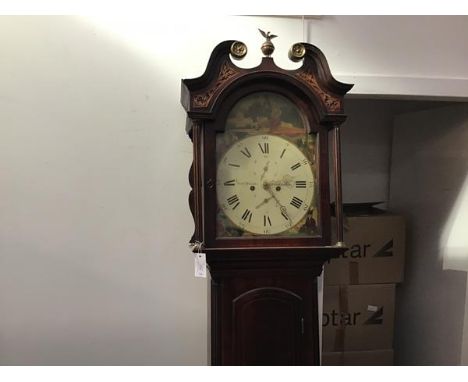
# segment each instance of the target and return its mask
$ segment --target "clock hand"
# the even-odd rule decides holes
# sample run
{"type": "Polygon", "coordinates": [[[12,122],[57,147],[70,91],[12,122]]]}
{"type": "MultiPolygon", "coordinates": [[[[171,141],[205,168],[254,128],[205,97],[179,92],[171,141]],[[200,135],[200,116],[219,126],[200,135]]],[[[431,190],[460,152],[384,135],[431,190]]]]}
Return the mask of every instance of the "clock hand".
{"type": "Polygon", "coordinates": [[[265,175],[268,170],[269,165],[270,161],[268,161],[263,169],[263,173],[260,178],[261,181],[263,179],[265,175]]]}
{"type": "Polygon", "coordinates": [[[272,181],[268,182],[269,185],[278,186],[291,186],[291,182],[293,178],[289,175],[284,175],[280,180],[272,181]]]}
{"type": "Polygon", "coordinates": [[[274,181],[269,183],[271,184],[269,185],[278,186],[291,186],[291,182],[287,181],[274,181]]]}
{"type": "Polygon", "coordinates": [[[286,208],[281,204],[276,196],[273,192],[270,187],[271,182],[265,182],[263,183],[263,187],[269,194],[270,192],[271,198],[272,196],[280,207],[281,212],[283,216],[285,216],[290,222],[290,219],[286,211],[286,208]]]}
{"type": "Polygon", "coordinates": [[[269,202],[273,197],[274,196],[270,196],[270,197],[263,200],[260,204],[255,207],[255,209],[257,209],[261,207],[263,205],[269,202]]]}
{"type": "MultiPolygon", "coordinates": [[[[272,192],[270,189],[271,184],[272,185],[277,185],[290,186],[290,182],[286,181],[285,180],[283,184],[282,181],[276,181],[266,182],[266,180],[263,184],[264,189],[268,191],[271,195],[269,198],[264,199],[260,204],[255,207],[257,209],[266,203],[273,198],[275,199],[278,205],[280,205],[281,211],[284,212],[285,216],[287,216],[285,207],[281,205],[276,197],[272,192]]],[[[262,179],[268,169],[268,166],[270,162],[267,162],[266,166],[264,168],[264,172],[261,177],[262,179]]]]}

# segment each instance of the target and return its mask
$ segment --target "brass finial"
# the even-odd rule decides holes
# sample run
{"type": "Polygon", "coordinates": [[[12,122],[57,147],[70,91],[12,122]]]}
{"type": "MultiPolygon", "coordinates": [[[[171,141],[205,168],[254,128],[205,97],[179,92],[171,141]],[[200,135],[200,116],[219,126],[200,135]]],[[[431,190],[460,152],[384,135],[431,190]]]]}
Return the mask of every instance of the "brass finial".
{"type": "Polygon", "coordinates": [[[266,38],[266,41],[262,44],[261,49],[264,55],[268,57],[270,57],[272,53],[273,53],[275,48],[271,40],[272,39],[279,36],[274,35],[269,32],[265,33],[265,32],[259,29],[259,30],[262,35],[262,36],[266,38]]]}
{"type": "Polygon", "coordinates": [[[290,59],[294,62],[298,62],[299,61],[305,56],[306,50],[305,46],[301,43],[295,43],[290,49],[288,55],[290,59]]]}
{"type": "Polygon", "coordinates": [[[239,41],[236,41],[231,45],[230,52],[234,59],[239,60],[243,59],[247,53],[247,47],[244,43],[239,41]]]}

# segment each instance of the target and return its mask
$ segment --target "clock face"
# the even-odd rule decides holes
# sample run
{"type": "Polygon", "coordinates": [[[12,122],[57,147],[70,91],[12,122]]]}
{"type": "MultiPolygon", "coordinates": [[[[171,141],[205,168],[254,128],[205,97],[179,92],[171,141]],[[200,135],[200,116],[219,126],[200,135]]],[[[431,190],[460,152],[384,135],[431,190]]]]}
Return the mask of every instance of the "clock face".
{"type": "Polygon", "coordinates": [[[321,235],[319,202],[318,165],[316,160],[318,151],[318,135],[311,131],[310,122],[296,104],[282,94],[272,92],[262,91],[248,94],[237,101],[229,111],[224,122],[224,130],[216,135],[216,151],[217,187],[216,236],[220,238],[234,238],[258,236],[269,237],[316,237],[321,235]]]}
{"type": "Polygon", "coordinates": [[[291,229],[304,219],[311,209],[314,198],[315,183],[314,174],[309,160],[297,146],[289,140],[275,135],[263,134],[249,136],[234,143],[220,159],[217,169],[217,196],[219,208],[232,223],[241,230],[252,234],[263,235],[271,235],[278,234],[291,229]]]}

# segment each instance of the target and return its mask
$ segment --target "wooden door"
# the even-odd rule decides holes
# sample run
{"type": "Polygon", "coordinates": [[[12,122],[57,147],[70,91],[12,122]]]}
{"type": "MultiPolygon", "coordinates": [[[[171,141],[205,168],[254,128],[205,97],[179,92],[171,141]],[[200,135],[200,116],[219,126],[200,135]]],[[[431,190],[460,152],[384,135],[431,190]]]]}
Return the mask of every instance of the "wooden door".
{"type": "Polygon", "coordinates": [[[211,298],[211,361],[213,365],[319,365],[317,287],[315,274],[301,270],[282,274],[274,274],[268,277],[265,272],[245,272],[238,276],[229,276],[212,279],[211,298]]]}
{"type": "Polygon", "coordinates": [[[303,346],[302,342],[303,326],[303,299],[291,291],[280,288],[264,287],[247,291],[233,300],[233,350],[235,363],[239,365],[300,365],[303,361],[303,346]]]}

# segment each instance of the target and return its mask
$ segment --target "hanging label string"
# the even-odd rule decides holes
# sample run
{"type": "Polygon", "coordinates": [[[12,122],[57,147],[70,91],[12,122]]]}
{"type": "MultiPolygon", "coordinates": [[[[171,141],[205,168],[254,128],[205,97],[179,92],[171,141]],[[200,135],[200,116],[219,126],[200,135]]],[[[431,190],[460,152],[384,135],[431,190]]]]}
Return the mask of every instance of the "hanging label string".
{"type": "Polygon", "coordinates": [[[203,246],[203,242],[196,241],[196,242],[188,244],[194,254],[195,276],[196,277],[206,278],[206,254],[202,252],[203,246]]]}

